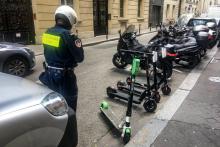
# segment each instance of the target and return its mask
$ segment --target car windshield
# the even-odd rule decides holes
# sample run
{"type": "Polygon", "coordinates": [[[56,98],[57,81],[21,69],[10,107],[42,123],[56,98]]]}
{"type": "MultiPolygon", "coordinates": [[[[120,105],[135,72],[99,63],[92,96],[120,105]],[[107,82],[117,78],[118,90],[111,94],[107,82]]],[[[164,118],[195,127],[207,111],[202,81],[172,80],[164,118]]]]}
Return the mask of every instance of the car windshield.
{"type": "Polygon", "coordinates": [[[183,26],[187,24],[188,22],[193,16],[192,14],[184,14],[180,16],[177,21],[177,25],[179,26],[183,26]]]}
{"type": "Polygon", "coordinates": [[[201,25],[205,25],[209,22],[214,22],[214,21],[210,19],[211,20],[205,19],[191,19],[188,24],[187,26],[193,27],[194,26],[201,25]]]}

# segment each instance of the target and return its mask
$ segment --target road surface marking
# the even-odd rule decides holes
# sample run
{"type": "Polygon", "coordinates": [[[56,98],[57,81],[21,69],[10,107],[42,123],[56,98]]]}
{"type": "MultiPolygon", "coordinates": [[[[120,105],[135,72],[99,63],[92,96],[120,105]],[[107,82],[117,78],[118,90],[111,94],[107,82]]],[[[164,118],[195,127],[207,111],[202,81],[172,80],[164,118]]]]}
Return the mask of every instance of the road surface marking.
{"type": "Polygon", "coordinates": [[[182,71],[177,69],[173,68],[173,71],[180,73],[184,73],[182,71]]]}
{"type": "Polygon", "coordinates": [[[209,80],[213,82],[220,82],[220,77],[209,77],[209,80]]]}

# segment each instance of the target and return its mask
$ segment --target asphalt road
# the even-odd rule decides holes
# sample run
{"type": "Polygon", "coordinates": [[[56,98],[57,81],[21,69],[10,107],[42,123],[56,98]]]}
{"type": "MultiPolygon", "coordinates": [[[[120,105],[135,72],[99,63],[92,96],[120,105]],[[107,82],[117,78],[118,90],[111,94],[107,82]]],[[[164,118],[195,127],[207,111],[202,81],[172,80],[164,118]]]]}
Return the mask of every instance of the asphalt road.
{"type": "MultiPolygon", "coordinates": [[[[114,67],[111,61],[112,57],[116,50],[117,41],[112,41],[88,47],[85,48],[85,61],[77,67],[75,71],[77,76],[79,91],[78,105],[77,114],[78,123],[79,141],[79,147],[88,147],[92,146],[97,147],[118,147],[123,146],[121,139],[111,125],[110,126],[100,113],[99,106],[101,101],[105,100],[108,101],[120,119],[123,117],[126,110],[126,103],[118,100],[112,100],[106,97],[106,87],[111,86],[115,86],[118,80],[125,80],[128,75],[129,77],[129,68],[124,70],[120,70],[114,67]]],[[[144,108],[140,105],[136,105],[133,107],[132,126],[132,136],[134,136],[140,128],[142,128],[144,124],[154,116],[154,113],[150,114],[145,112],[144,108]]],[[[168,82],[171,88],[173,93],[176,90],[188,74],[190,70],[184,69],[180,67],[177,67],[178,71],[174,70],[173,78],[168,82]]],[[[38,56],[36,56],[36,60],[37,64],[35,68],[32,73],[28,76],[26,78],[37,82],[39,74],[42,72],[42,63],[45,58],[41,55],[38,56]]],[[[143,35],[137,38],[140,42],[145,44],[151,38],[153,34],[146,34],[148,35],[143,35]]],[[[162,96],[161,101],[158,105],[158,109],[162,109],[164,103],[170,96],[162,96]]],[[[138,76],[138,80],[144,81],[145,78],[144,71],[141,71],[138,76]]]]}

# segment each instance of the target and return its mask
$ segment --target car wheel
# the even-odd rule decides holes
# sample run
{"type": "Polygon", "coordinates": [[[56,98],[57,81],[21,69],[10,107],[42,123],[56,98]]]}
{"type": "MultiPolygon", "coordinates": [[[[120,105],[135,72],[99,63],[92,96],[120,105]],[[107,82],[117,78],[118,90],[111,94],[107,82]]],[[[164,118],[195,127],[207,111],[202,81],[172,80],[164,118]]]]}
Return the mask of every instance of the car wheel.
{"type": "Polygon", "coordinates": [[[5,62],[3,70],[4,72],[10,74],[22,77],[26,75],[28,71],[28,64],[26,60],[24,58],[20,57],[13,57],[11,58],[10,58],[5,62]]]}

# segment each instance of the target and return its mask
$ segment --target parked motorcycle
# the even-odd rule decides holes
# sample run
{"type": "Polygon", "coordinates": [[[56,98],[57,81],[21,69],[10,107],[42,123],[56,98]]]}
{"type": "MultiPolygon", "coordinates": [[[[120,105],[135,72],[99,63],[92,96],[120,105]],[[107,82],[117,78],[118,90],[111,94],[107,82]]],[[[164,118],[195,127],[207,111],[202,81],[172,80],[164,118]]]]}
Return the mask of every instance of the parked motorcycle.
{"type": "Polygon", "coordinates": [[[178,30],[174,27],[169,27],[169,31],[165,28],[164,28],[155,36],[150,40],[153,42],[157,40],[157,38],[164,38],[162,44],[171,51],[175,52],[177,54],[175,59],[174,61],[178,64],[186,66],[190,68],[194,67],[196,65],[201,61],[201,57],[205,55],[207,46],[208,44],[208,35],[207,31],[208,31],[206,26],[197,26],[192,29],[194,30],[180,29],[178,30]],[[183,35],[183,34],[187,34],[188,35],[183,35]]]}
{"type": "MultiPolygon", "coordinates": [[[[128,52],[124,52],[121,50],[133,50],[145,52],[156,51],[157,51],[159,55],[161,51],[158,46],[159,45],[158,42],[154,42],[153,44],[149,44],[145,46],[140,43],[139,42],[136,38],[136,34],[134,30],[134,26],[133,25],[129,25],[126,30],[121,34],[120,30],[119,33],[120,36],[117,47],[117,53],[114,54],[112,60],[113,63],[116,67],[121,69],[126,67],[127,65],[132,63],[132,56],[128,52]]],[[[169,56],[169,52],[165,61],[164,60],[165,64],[162,64],[166,66],[167,71],[167,75],[168,79],[172,75],[173,63],[172,65],[173,56],[169,56]]],[[[141,60],[140,67],[141,69],[145,70],[145,68],[146,68],[143,60],[141,60]]],[[[160,61],[161,63],[160,57],[157,63],[157,68],[162,70],[161,64],[160,61]]],[[[168,53],[168,50],[167,51],[168,53]]]]}

